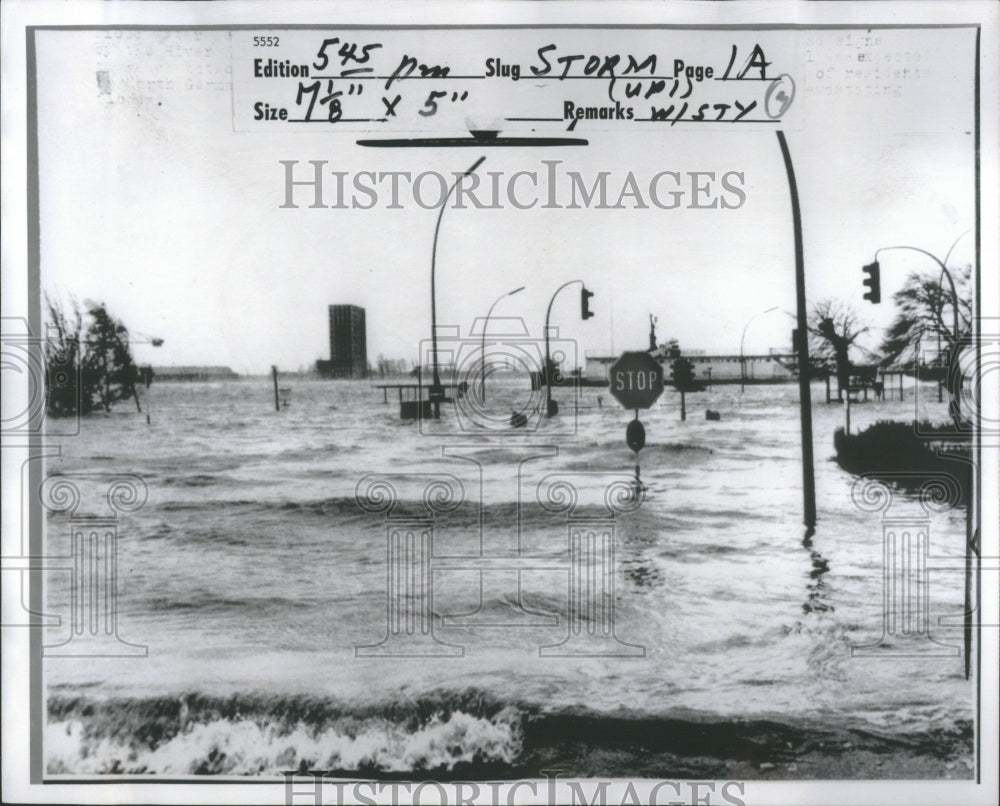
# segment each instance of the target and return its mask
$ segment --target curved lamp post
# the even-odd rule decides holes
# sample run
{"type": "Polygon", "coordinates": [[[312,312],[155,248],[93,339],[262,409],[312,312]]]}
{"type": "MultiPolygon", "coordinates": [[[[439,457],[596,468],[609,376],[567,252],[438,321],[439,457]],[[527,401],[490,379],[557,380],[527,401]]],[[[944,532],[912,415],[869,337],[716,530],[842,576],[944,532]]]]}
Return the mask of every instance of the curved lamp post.
{"type": "Polygon", "coordinates": [[[759,317],[779,309],[777,305],[753,315],[747,322],[744,328],[741,336],[740,353],[741,375],[741,394],[745,389],[745,369],[744,346],[745,335],[750,324],[759,317]]]}
{"type": "MultiPolygon", "coordinates": [[[[952,295],[953,319],[953,338],[957,341],[959,333],[958,324],[958,298],[956,285],[944,262],[928,251],[921,248],[908,245],[895,245],[878,248],[874,254],[874,263],[878,265],[878,255],[882,252],[890,250],[908,250],[917,252],[926,256],[933,260],[941,270],[938,284],[941,288],[941,279],[947,277],[952,295]]],[[[949,257],[958,240],[955,241],[948,253],[949,257]]]]}
{"type": "MultiPolygon", "coordinates": [[[[158,348],[162,346],[164,342],[163,338],[148,336],[145,334],[140,334],[144,340],[131,342],[129,343],[148,343],[154,348],[158,348]]],[[[148,390],[152,380],[152,367],[149,365],[149,376],[143,369],[143,380],[148,390]]],[[[151,416],[150,405],[151,395],[147,392],[147,400],[146,421],[147,425],[151,424],[151,416]]],[[[138,396],[133,384],[133,393],[138,409],[139,405],[138,396]]]]}
{"type": "Polygon", "coordinates": [[[486,400],[485,391],[485,378],[486,360],[485,345],[486,333],[490,317],[495,307],[503,298],[517,294],[526,287],[521,286],[498,297],[491,306],[484,322],[481,343],[481,362],[480,397],[484,404],[486,400]]]}
{"type": "Polygon", "coordinates": [[[436,252],[438,236],[443,215],[449,199],[462,180],[473,173],[485,160],[485,156],[478,159],[474,164],[455,180],[443,198],[435,229],[432,250],[431,275],[431,305],[432,327],[432,352],[433,374],[432,383],[428,391],[429,400],[434,404],[434,416],[439,417],[439,405],[444,399],[444,389],[440,381],[438,358],[436,316],[436,252]]]}

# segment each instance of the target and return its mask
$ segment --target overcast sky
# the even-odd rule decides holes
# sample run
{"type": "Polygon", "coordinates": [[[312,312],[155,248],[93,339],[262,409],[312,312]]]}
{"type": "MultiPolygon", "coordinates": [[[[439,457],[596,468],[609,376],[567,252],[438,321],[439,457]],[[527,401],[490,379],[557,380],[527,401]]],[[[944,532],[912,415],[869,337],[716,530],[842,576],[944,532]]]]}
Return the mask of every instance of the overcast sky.
{"type": "MultiPolygon", "coordinates": [[[[356,145],[357,131],[234,131],[232,76],[234,46],[226,32],[139,32],[119,40],[98,32],[43,32],[38,51],[42,289],[58,297],[101,300],[134,331],[165,339],[163,348],[136,347],[137,358],[159,364],[225,364],[240,372],[264,372],[273,363],[290,370],[328,356],[326,305],[349,302],[367,308],[368,355],[413,359],[430,330],[430,257],[437,212],[408,203],[401,209],[308,209],[308,192],[299,192],[300,209],[284,209],[284,160],[326,160],[330,171],[461,171],[485,154],[479,173],[537,171],[543,181],[537,196],[546,198],[544,160],[561,160],[560,172],[577,171],[590,183],[603,170],[614,198],[631,171],[644,191],[658,171],[741,173],[746,200],[738,209],[446,209],[438,247],[438,322],[468,329],[502,293],[524,284],[526,290],[497,306],[495,316],[523,316],[532,334],[540,337],[548,299],[560,283],[580,277],[593,292],[594,319],[581,323],[576,289],[555,303],[552,321],[586,353],[646,347],[649,313],[659,316],[659,340],[675,337],[688,349],[735,353],[749,317],[775,305],[780,310],[757,320],[747,334],[748,353],[788,347],[794,307],[794,257],[788,188],[774,127],[623,126],[611,133],[581,123],[572,134],[590,139],[586,148],[368,149],[356,145]]],[[[796,80],[795,112],[784,125],[797,176],[803,215],[808,298],[833,297],[855,305],[876,329],[889,323],[892,296],[910,270],[935,268],[926,258],[901,252],[882,255],[882,306],[864,303],[861,268],[879,246],[910,243],[942,256],[974,224],[973,31],[945,29],[933,31],[878,31],[876,44],[845,40],[843,31],[785,32],[779,45],[796,80]],[[878,78],[847,76],[859,53],[877,64],[878,78]]],[[[957,242],[951,264],[971,263],[974,240],[968,235],[957,242]]],[[[727,53],[714,50],[712,62],[724,67],[727,53]]]]}

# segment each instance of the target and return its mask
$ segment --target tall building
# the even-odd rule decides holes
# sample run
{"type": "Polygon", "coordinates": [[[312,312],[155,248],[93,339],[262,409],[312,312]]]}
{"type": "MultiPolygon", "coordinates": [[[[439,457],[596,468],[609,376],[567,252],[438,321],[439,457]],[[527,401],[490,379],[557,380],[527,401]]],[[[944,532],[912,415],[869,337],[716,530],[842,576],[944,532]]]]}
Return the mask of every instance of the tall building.
{"type": "Polygon", "coordinates": [[[328,377],[345,378],[363,378],[367,376],[368,368],[366,340],[366,330],[365,309],[354,305],[328,305],[330,352],[330,361],[317,361],[317,369],[320,374],[328,377]]]}

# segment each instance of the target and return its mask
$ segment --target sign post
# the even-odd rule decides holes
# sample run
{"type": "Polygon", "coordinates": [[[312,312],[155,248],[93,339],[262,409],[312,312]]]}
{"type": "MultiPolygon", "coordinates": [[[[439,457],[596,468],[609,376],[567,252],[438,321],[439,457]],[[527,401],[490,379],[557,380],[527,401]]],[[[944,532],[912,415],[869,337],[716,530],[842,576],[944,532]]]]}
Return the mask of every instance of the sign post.
{"type": "Polygon", "coordinates": [[[635,351],[623,353],[609,368],[609,391],[625,409],[635,409],[635,417],[628,425],[626,431],[626,443],[635,455],[635,485],[641,488],[640,471],[638,455],[645,443],[645,429],[638,417],[639,409],[649,409],[663,393],[664,383],[664,375],[662,365],[648,352],[635,351]]]}

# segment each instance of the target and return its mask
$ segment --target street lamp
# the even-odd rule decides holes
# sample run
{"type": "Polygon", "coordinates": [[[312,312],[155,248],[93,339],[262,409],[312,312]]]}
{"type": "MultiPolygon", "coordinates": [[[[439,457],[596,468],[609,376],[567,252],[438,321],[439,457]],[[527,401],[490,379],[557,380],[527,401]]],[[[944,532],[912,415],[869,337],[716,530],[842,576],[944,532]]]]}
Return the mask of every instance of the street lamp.
{"type": "MultiPolygon", "coordinates": [[[[163,338],[149,336],[145,334],[138,334],[143,337],[142,340],[136,340],[130,341],[130,343],[141,344],[149,344],[154,348],[158,348],[162,346],[164,342],[163,338]]],[[[142,366],[142,380],[148,391],[152,382],[152,366],[142,366]]],[[[150,400],[152,396],[148,395],[147,398],[146,421],[147,425],[151,424],[150,400]]],[[[138,409],[139,403],[137,392],[133,383],[133,394],[138,409]]]]}
{"type": "MultiPolygon", "coordinates": [[[[959,308],[958,296],[954,280],[946,265],[954,249],[964,236],[972,230],[967,230],[957,237],[949,249],[943,261],[924,249],[907,245],[900,245],[884,247],[876,250],[874,266],[878,269],[878,254],[883,251],[894,249],[904,249],[917,252],[930,258],[937,264],[941,271],[938,281],[938,290],[942,290],[942,282],[945,277],[948,279],[952,296],[953,319],[952,326],[952,337],[955,350],[959,342],[959,328],[958,324],[959,308]]],[[[940,364],[940,351],[941,328],[935,328],[938,338],[938,356],[937,360],[940,364]]],[[[915,354],[915,379],[919,381],[919,357],[915,354]]],[[[941,381],[938,380],[938,397],[940,403],[941,397],[941,381]]],[[[954,390],[951,391],[954,398],[954,390]]],[[[943,322],[940,323],[943,329],[943,322]]]]}
{"type": "Polygon", "coordinates": [[[110,339],[84,339],[83,344],[105,346],[115,343],[126,345],[131,345],[148,344],[154,347],[161,347],[164,343],[164,339],[157,337],[152,337],[141,333],[137,335],[142,338],[134,338],[122,339],[116,335],[110,339]]]}
{"type": "Polygon", "coordinates": [[[778,309],[777,305],[753,315],[747,322],[743,330],[741,337],[740,353],[741,375],[741,394],[745,389],[745,369],[744,346],[745,337],[748,327],[755,319],[778,309]]]}
{"type": "MultiPolygon", "coordinates": [[[[959,334],[958,321],[958,297],[955,282],[945,263],[929,252],[921,248],[907,245],[895,245],[878,248],[874,255],[874,265],[878,266],[878,256],[881,252],[891,250],[906,250],[915,251],[932,259],[941,269],[938,286],[941,287],[941,280],[947,276],[952,296],[953,318],[953,337],[957,343],[959,334]]],[[[963,233],[948,252],[949,257],[954,247],[965,233],[963,233]]]]}
{"type": "Polygon", "coordinates": [[[491,306],[484,322],[481,343],[481,354],[482,358],[480,388],[480,399],[484,405],[486,400],[485,391],[485,374],[486,364],[485,341],[488,324],[491,315],[496,305],[503,299],[509,296],[513,296],[526,288],[521,286],[500,296],[491,306]]]}
{"type": "Polygon", "coordinates": [[[443,213],[452,194],[464,178],[472,174],[485,160],[485,156],[478,159],[472,166],[456,179],[445,195],[442,201],[435,229],[432,250],[431,277],[432,350],[433,374],[432,383],[428,392],[429,399],[434,405],[434,416],[439,417],[439,405],[444,399],[444,389],[441,384],[439,371],[437,341],[436,310],[436,253],[438,236],[443,213]]]}
{"type": "MultiPolygon", "coordinates": [[[[875,251],[876,267],[879,252],[891,249],[905,249],[918,252],[930,258],[937,264],[941,271],[937,288],[941,289],[941,280],[947,276],[952,294],[953,319],[952,336],[954,342],[951,363],[957,362],[960,346],[958,320],[959,301],[955,282],[946,265],[955,247],[961,239],[972,230],[968,230],[957,237],[948,251],[943,261],[924,249],[906,245],[888,246],[875,251]]],[[[969,516],[966,520],[966,544],[965,613],[972,613],[971,584],[971,569],[974,541],[973,519],[969,516]]],[[[971,618],[967,618],[964,625],[965,673],[966,680],[970,677],[971,618]]],[[[955,388],[954,379],[960,380],[961,376],[957,374],[949,385],[950,409],[957,425],[960,417],[957,401],[960,390],[955,388]]],[[[914,358],[915,366],[915,380],[919,378],[917,370],[919,366],[919,338],[914,358]]],[[[970,470],[974,479],[975,469],[973,465],[970,470]]],[[[939,380],[938,390],[940,399],[941,388],[939,380]]],[[[936,328],[939,336],[942,328],[936,328]]],[[[974,508],[970,505],[970,512],[975,512],[974,508]]]]}

